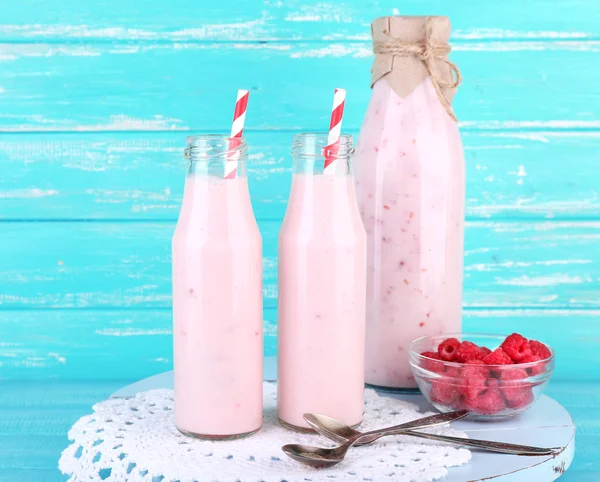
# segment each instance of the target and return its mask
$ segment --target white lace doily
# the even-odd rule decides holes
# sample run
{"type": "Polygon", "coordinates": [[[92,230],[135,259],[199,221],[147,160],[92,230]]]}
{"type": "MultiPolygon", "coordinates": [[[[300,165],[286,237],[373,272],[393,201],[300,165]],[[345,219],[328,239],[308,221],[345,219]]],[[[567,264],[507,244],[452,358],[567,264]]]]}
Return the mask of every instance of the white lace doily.
{"type": "MultiPolygon", "coordinates": [[[[308,482],[344,480],[377,481],[432,481],[447,474],[447,467],[462,465],[472,457],[469,450],[408,437],[386,437],[370,445],[351,449],[345,461],[329,469],[311,469],[290,459],[279,448],[287,442],[326,446],[336,445],[317,435],[294,433],[277,424],[276,409],[276,384],[264,382],[265,415],[263,428],[251,437],[229,441],[201,441],[184,436],[174,427],[172,390],[161,389],[140,393],[131,398],[110,399],[94,405],[93,414],[82,417],[70,430],[68,438],[74,442],[63,452],[59,462],[60,471],[70,476],[69,482],[90,481],[191,482],[290,482],[297,481],[308,482]]],[[[363,431],[399,424],[424,416],[415,405],[396,399],[380,396],[373,390],[366,390],[364,423],[360,426],[363,431]]],[[[466,436],[446,426],[428,429],[433,432],[461,436],[466,436]]]]}

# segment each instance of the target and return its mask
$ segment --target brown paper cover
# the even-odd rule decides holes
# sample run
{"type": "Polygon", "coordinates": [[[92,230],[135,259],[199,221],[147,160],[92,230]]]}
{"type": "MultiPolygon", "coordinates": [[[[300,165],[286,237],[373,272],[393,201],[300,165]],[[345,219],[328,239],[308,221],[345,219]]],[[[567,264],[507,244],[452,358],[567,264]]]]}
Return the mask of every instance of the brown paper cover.
{"type": "MultiPolygon", "coordinates": [[[[371,88],[380,79],[385,77],[386,80],[399,96],[405,97],[429,75],[422,61],[412,56],[400,56],[389,54],[376,54],[372,68],[371,88]]],[[[388,41],[392,38],[384,32],[388,32],[395,38],[405,42],[424,42],[427,16],[393,16],[376,18],[372,23],[371,28],[373,41],[388,41]]],[[[456,88],[447,87],[455,82],[450,68],[441,58],[434,61],[435,71],[438,77],[442,91],[451,104],[456,88]]],[[[435,44],[448,44],[451,28],[449,17],[435,15],[432,19],[432,31],[430,41],[435,44]]]]}

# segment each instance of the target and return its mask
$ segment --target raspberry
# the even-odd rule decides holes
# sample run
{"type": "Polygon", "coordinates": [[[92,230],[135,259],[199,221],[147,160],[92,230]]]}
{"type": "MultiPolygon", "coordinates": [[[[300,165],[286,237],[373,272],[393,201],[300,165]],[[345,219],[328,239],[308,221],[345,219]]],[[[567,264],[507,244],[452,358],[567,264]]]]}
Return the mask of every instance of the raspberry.
{"type": "Polygon", "coordinates": [[[489,388],[499,388],[500,385],[500,381],[497,379],[493,378],[489,378],[486,383],[489,388]]]}
{"type": "Polygon", "coordinates": [[[460,384],[458,391],[468,400],[472,400],[474,399],[487,389],[486,384],[487,375],[481,372],[482,367],[472,366],[467,366],[462,370],[460,384]]]}
{"type": "Polygon", "coordinates": [[[543,373],[545,370],[545,364],[540,360],[542,360],[539,356],[535,355],[530,356],[525,358],[521,360],[521,364],[526,363],[540,362],[526,368],[529,375],[537,375],[543,373]]]}
{"type": "Polygon", "coordinates": [[[524,408],[530,405],[534,400],[532,389],[529,387],[522,392],[520,396],[515,399],[506,401],[507,405],[511,408],[515,409],[519,409],[524,408]]]}
{"type": "Polygon", "coordinates": [[[540,342],[532,339],[529,343],[533,355],[540,357],[541,360],[551,357],[551,352],[546,345],[540,342]]]}
{"type": "Polygon", "coordinates": [[[444,372],[444,365],[438,353],[434,352],[427,351],[420,354],[428,359],[423,360],[422,365],[424,369],[438,373],[444,372]]]}
{"type": "Polygon", "coordinates": [[[490,376],[489,370],[485,364],[482,360],[472,360],[466,362],[462,370],[461,374],[463,377],[467,376],[471,373],[475,373],[475,372],[483,374],[486,378],[490,376]]]}
{"type": "Polygon", "coordinates": [[[459,382],[458,378],[460,375],[461,369],[454,367],[447,367],[443,379],[439,380],[433,380],[431,383],[431,387],[430,396],[432,400],[443,404],[452,406],[460,398],[460,394],[458,390],[459,386],[459,382]]]}
{"type": "Polygon", "coordinates": [[[455,359],[457,362],[464,363],[471,360],[476,360],[483,359],[484,356],[480,348],[475,344],[471,342],[467,341],[463,341],[460,345],[456,352],[456,357],[455,359]]]}
{"type": "Polygon", "coordinates": [[[500,379],[505,380],[512,381],[527,378],[528,374],[524,369],[518,367],[510,368],[506,368],[501,371],[500,379]]]}
{"type": "Polygon", "coordinates": [[[448,338],[441,343],[438,348],[438,352],[443,361],[451,361],[449,362],[455,361],[456,357],[456,352],[460,346],[460,342],[455,338],[448,338]]]}
{"type": "Polygon", "coordinates": [[[468,410],[467,405],[464,398],[462,397],[457,397],[451,405],[451,407],[455,410],[468,410]]]}
{"type": "Polygon", "coordinates": [[[453,406],[460,398],[460,394],[458,388],[455,384],[444,381],[438,380],[433,380],[431,384],[431,388],[430,395],[432,401],[441,403],[441,404],[453,406]]]}
{"type": "Polygon", "coordinates": [[[488,365],[508,365],[513,363],[511,357],[500,347],[499,347],[488,355],[483,359],[484,363],[488,365]]]}
{"type": "Polygon", "coordinates": [[[510,356],[513,361],[517,363],[521,361],[522,359],[532,355],[532,351],[528,341],[521,334],[513,333],[507,337],[501,346],[506,353],[510,356]]]}
{"type": "Polygon", "coordinates": [[[480,347],[480,349],[483,355],[483,358],[491,353],[493,351],[486,347],[480,347]]]}
{"type": "Polygon", "coordinates": [[[500,377],[501,381],[501,389],[507,401],[511,403],[516,403],[522,399],[528,391],[531,391],[531,384],[524,380],[529,376],[525,369],[518,368],[503,370],[500,377]]]}
{"type": "Polygon", "coordinates": [[[480,394],[476,399],[466,402],[469,409],[480,414],[489,415],[497,413],[505,408],[505,401],[499,389],[491,388],[480,394]]]}

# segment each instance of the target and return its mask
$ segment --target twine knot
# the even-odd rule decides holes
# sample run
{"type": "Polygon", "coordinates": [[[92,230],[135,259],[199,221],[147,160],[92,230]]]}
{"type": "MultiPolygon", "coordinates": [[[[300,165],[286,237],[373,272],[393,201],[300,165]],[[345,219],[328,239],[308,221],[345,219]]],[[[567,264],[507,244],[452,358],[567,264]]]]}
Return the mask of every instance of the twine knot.
{"type": "Polygon", "coordinates": [[[427,71],[437,95],[440,101],[451,118],[455,121],[457,120],[450,103],[442,91],[442,87],[456,88],[463,80],[457,65],[447,59],[447,56],[451,50],[450,46],[446,43],[432,43],[433,23],[433,16],[426,19],[424,39],[416,42],[409,42],[403,41],[395,37],[386,29],[383,33],[391,39],[384,41],[374,41],[373,48],[375,54],[390,54],[396,56],[411,56],[422,62],[427,71]],[[453,81],[448,83],[440,79],[435,70],[435,60],[442,60],[450,69],[453,81]]]}

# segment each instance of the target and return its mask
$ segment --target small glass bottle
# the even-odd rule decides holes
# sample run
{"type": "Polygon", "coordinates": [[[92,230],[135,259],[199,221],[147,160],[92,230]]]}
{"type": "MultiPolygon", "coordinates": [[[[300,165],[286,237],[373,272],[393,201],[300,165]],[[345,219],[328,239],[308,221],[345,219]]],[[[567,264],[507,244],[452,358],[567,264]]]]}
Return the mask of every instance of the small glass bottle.
{"type": "Polygon", "coordinates": [[[327,414],[355,427],[362,421],[364,402],[364,362],[366,274],[366,238],[356,201],[351,165],[351,158],[354,151],[352,137],[344,135],[340,138],[334,170],[323,173],[323,151],[327,144],[327,134],[297,134],[293,142],[293,179],[287,210],[279,236],[278,361],[278,417],[282,424],[294,429],[310,430],[302,415],[308,412],[327,414]]]}
{"type": "Polygon", "coordinates": [[[262,424],[263,339],[262,332],[262,241],[251,206],[245,168],[246,142],[217,135],[188,136],[186,153],[189,163],[182,204],[172,243],[173,267],[174,365],[175,422],[179,430],[187,435],[208,439],[236,438],[256,432],[262,424]],[[225,179],[226,163],[236,162],[236,175],[225,179]]]}
{"type": "Polygon", "coordinates": [[[461,331],[465,189],[465,166],[461,138],[450,105],[456,87],[447,58],[450,23],[447,17],[400,17],[380,17],[371,24],[376,55],[372,72],[372,97],[360,132],[355,163],[357,197],[368,240],[366,383],[393,389],[417,389],[408,362],[408,347],[413,340],[422,336],[461,331]],[[409,44],[423,48],[423,55],[437,55],[427,60],[409,55],[395,55],[409,44]]]}

